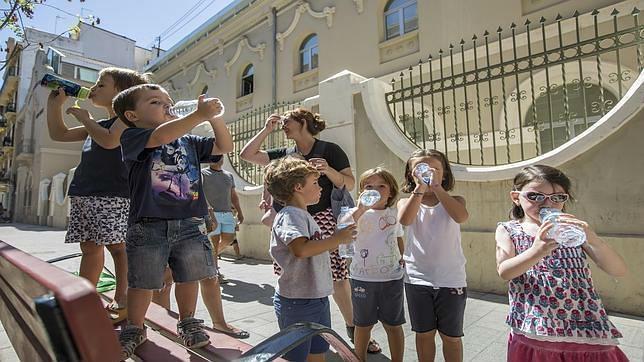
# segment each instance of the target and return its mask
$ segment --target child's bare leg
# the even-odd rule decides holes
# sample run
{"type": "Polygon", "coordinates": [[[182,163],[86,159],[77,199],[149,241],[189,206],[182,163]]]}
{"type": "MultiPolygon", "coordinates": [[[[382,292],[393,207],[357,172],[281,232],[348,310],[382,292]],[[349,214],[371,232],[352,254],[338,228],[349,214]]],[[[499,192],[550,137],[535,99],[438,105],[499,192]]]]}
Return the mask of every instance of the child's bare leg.
{"type": "Polygon", "coordinates": [[[195,313],[196,308],[197,298],[199,288],[199,284],[196,280],[195,282],[176,283],[175,292],[175,297],[177,301],[179,312],[179,319],[182,320],[186,318],[193,317],[195,313]]]}
{"type": "Polygon", "coordinates": [[[391,362],[402,362],[404,353],[404,334],[402,326],[391,326],[384,323],[383,322],[383,326],[387,335],[388,341],[391,357],[391,362]]]}
{"type": "Polygon", "coordinates": [[[127,296],[128,312],[128,322],[133,325],[143,328],[144,324],[145,316],[152,297],[152,290],[133,288],[128,288],[127,296]]]}
{"type": "Polygon", "coordinates": [[[202,299],[209,313],[215,329],[228,330],[228,326],[225,320],[222,303],[220,285],[217,277],[209,278],[204,279],[199,282],[201,289],[202,299]]]}
{"type": "Polygon", "coordinates": [[[107,248],[113,258],[115,269],[116,286],[114,299],[119,307],[124,307],[128,304],[126,303],[127,285],[127,258],[125,246],[125,243],[108,245],[107,248]]]}
{"type": "Polygon", "coordinates": [[[104,249],[103,245],[98,245],[93,241],[80,242],[80,247],[82,254],[80,265],[79,275],[87,280],[95,287],[98,282],[100,275],[104,265],[104,249]]]}
{"type": "Polygon", "coordinates": [[[463,362],[463,346],[461,337],[452,337],[439,333],[443,343],[443,355],[446,362],[463,362]]]}
{"type": "Polygon", "coordinates": [[[436,343],[434,340],[436,336],[436,330],[423,333],[416,333],[416,352],[419,361],[424,361],[433,362],[436,355],[436,343]]]}
{"type": "Polygon", "coordinates": [[[218,245],[217,253],[218,255],[222,253],[225,249],[231,245],[234,239],[235,234],[227,233],[221,233],[218,245]]]}
{"type": "Polygon", "coordinates": [[[371,332],[373,325],[364,327],[355,326],[354,339],[355,352],[361,361],[366,361],[367,357],[367,350],[368,346],[371,336],[371,332]]]}

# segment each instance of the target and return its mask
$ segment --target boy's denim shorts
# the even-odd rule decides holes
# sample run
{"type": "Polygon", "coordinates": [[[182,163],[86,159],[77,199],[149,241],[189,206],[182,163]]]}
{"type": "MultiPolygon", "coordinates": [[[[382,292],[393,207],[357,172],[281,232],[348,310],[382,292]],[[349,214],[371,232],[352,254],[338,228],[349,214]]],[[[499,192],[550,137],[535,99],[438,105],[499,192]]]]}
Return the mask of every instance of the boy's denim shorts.
{"type": "Polygon", "coordinates": [[[197,281],[216,276],[216,271],[212,251],[212,246],[208,239],[204,219],[197,217],[170,220],[146,218],[129,226],[126,237],[126,247],[128,263],[128,287],[133,288],[155,290],[163,288],[163,277],[165,268],[169,265],[175,282],[180,283],[197,281]]]}
{"type": "Polygon", "coordinates": [[[229,234],[234,234],[235,230],[236,222],[232,212],[213,212],[218,224],[214,231],[214,234],[220,234],[224,233],[229,234]]]}
{"type": "MultiPolygon", "coordinates": [[[[295,299],[283,297],[276,293],[273,300],[280,330],[282,330],[291,325],[300,322],[314,322],[331,328],[330,306],[328,297],[312,299],[295,299]]],[[[325,353],[329,348],[329,344],[323,337],[316,336],[301,344],[283,356],[286,360],[293,361],[306,361],[308,354],[318,354],[325,353]]]]}

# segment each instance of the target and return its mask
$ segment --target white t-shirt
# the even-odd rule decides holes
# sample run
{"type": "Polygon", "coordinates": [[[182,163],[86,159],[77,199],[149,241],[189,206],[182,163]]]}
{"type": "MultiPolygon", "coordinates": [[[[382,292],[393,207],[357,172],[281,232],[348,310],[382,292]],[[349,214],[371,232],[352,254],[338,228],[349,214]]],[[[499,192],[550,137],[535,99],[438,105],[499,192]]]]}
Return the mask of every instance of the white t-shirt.
{"type": "Polygon", "coordinates": [[[404,233],[402,227],[397,218],[397,211],[394,207],[383,210],[367,210],[360,218],[357,225],[358,233],[355,243],[355,254],[350,266],[350,278],[358,280],[372,282],[398,280],[403,277],[404,271],[399,262],[401,258],[396,237],[402,237],[404,233]]]}
{"type": "Polygon", "coordinates": [[[465,257],[462,251],[460,225],[451,218],[441,203],[432,207],[421,205],[415,221],[407,227],[407,241],[404,256],[406,271],[405,282],[413,284],[452,288],[466,287],[465,257]]]}
{"type": "Polygon", "coordinates": [[[314,242],[321,239],[320,228],[307,210],[290,206],[286,206],[278,212],[273,223],[270,247],[270,254],[282,270],[277,282],[276,293],[286,298],[309,299],[327,297],[333,293],[333,284],[328,251],[311,257],[299,258],[292,253],[288,246],[293,240],[304,237],[314,242]]]}

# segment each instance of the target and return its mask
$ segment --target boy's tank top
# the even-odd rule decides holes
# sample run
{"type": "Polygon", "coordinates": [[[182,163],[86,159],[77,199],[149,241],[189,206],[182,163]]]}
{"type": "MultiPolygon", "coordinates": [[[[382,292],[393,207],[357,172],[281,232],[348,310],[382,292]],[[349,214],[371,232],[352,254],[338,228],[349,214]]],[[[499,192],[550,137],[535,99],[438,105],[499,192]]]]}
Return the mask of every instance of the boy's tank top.
{"type": "MultiPolygon", "coordinates": [[[[617,344],[616,338],[621,338],[621,334],[609,320],[600,298],[593,286],[590,269],[585,252],[580,246],[573,248],[559,248],[555,250],[521,275],[509,281],[509,294],[510,312],[505,322],[513,328],[513,332],[522,334],[528,337],[543,340],[563,342],[573,342],[595,344],[617,344]]],[[[527,234],[517,220],[499,223],[508,231],[517,256],[529,249],[534,241],[534,237],[527,234]]]]}
{"type": "Polygon", "coordinates": [[[460,225],[451,218],[440,202],[436,206],[430,207],[421,204],[415,221],[407,227],[407,240],[404,257],[406,272],[405,282],[413,284],[424,285],[436,287],[459,288],[466,287],[465,257],[462,251],[460,225]]]}

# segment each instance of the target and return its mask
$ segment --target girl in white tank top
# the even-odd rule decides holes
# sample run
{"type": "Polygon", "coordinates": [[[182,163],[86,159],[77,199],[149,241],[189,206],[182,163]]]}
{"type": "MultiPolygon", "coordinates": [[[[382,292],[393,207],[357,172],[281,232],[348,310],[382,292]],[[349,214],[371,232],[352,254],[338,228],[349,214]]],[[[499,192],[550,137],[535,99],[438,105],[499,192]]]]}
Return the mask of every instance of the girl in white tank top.
{"type": "Polygon", "coordinates": [[[443,341],[443,352],[445,360],[462,360],[463,356],[462,342],[464,309],[467,297],[466,290],[465,258],[461,246],[460,224],[469,218],[463,197],[448,195],[455,181],[445,154],[435,150],[418,150],[412,154],[406,165],[403,192],[411,193],[410,198],[399,200],[398,211],[399,222],[407,227],[407,240],[404,256],[406,272],[405,287],[412,328],[416,333],[418,361],[434,360],[435,348],[435,336],[437,329],[443,341]]]}

